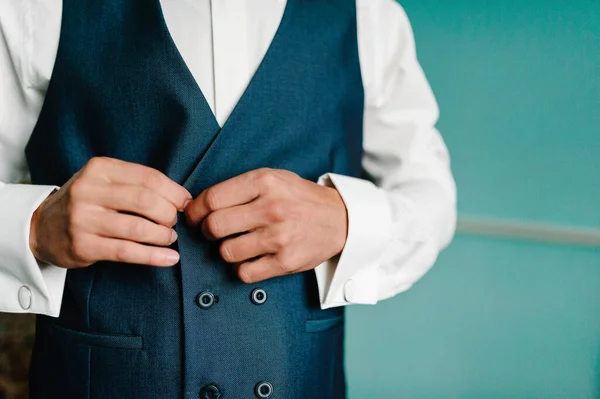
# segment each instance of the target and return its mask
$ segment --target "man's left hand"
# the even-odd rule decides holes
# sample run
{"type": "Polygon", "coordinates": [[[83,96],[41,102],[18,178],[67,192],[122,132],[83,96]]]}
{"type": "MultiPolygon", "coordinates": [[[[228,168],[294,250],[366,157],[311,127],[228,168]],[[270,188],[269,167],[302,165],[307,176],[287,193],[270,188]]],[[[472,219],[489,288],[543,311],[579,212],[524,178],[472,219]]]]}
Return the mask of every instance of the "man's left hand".
{"type": "Polygon", "coordinates": [[[236,266],[238,275],[243,282],[252,283],[278,276],[310,270],[327,260],[337,255],[344,249],[347,233],[347,212],[343,201],[336,189],[323,186],[304,179],[289,171],[269,169],[258,169],[227,180],[206,190],[187,206],[185,212],[188,223],[193,226],[200,226],[204,235],[211,240],[221,240],[220,253],[224,260],[236,266]]]}

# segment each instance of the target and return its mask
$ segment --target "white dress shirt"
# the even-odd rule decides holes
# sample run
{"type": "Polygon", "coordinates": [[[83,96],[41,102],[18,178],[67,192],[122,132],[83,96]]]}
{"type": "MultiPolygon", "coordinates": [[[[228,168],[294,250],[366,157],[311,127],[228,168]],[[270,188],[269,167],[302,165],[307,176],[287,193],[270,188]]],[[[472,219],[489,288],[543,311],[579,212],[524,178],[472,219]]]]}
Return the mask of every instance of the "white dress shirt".
{"type": "MultiPolygon", "coordinates": [[[[450,167],[447,149],[435,126],[438,116],[437,104],[416,57],[414,38],[407,16],[395,0],[357,0],[358,44],[365,98],[363,167],[373,181],[332,174],[324,175],[319,182],[337,188],[347,206],[349,224],[347,242],[341,255],[315,268],[322,308],[352,304],[373,304],[407,289],[428,271],[453,236],[456,218],[456,190],[450,167]]],[[[55,187],[21,184],[28,174],[24,150],[40,112],[55,61],[62,15],[62,0],[1,0],[0,5],[0,312],[28,312],[59,316],[66,271],[58,267],[37,262],[28,246],[31,214],[55,187]]],[[[286,0],[161,0],[168,27],[181,54],[222,126],[241,96],[267,50],[283,14],[286,0]]]]}

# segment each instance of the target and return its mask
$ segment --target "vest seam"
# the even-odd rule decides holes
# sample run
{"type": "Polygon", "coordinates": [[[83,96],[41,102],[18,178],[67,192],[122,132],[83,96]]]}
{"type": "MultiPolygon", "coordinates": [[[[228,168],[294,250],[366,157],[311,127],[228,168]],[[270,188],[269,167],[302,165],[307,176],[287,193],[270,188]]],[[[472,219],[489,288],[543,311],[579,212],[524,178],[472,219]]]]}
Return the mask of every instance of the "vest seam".
{"type": "Polygon", "coordinates": [[[91,305],[90,305],[92,293],[93,289],[94,289],[97,272],[97,269],[94,269],[92,275],[90,285],[87,296],[86,304],[87,322],[87,327],[88,331],[91,331],[91,305]]]}

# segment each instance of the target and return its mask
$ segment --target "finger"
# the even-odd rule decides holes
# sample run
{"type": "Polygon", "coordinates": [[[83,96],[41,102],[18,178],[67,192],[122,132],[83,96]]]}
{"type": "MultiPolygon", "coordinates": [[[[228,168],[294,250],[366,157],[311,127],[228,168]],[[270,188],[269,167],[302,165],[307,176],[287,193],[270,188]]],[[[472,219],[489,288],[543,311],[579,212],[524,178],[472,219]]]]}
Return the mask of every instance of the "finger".
{"type": "Polygon", "coordinates": [[[141,186],[117,184],[109,186],[104,186],[91,188],[88,192],[89,196],[93,197],[95,202],[99,205],[111,210],[132,213],[139,215],[165,226],[170,227],[176,223],[177,219],[177,208],[170,202],[152,190],[141,186]]]}
{"type": "Polygon", "coordinates": [[[167,246],[173,243],[177,238],[176,232],[172,229],[152,222],[141,217],[114,212],[103,215],[99,222],[95,233],[104,237],[122,239],[142,243],[161,246],[167,246]]]}
{"type": "Polygon", "coordinates": [[[159,171],[144,165],[127,162],[116,159],[100,157],[92,159],[86,166],[86,169],[103,175],[111,182],[117,184],[133,185],[145,187],[157,193],[162,196],[174,205],[180,212],[184,209],[187,202],[191,201],[192,197],[186,189],[173,181],[159,171]]]}
{"type": "Polygon", "coordinates": [[[272,254],[276,252],[277,246],[269,238],[265,229],[260,229],[243,235],[225,240],[221,243],[220,250],[221,255],[224,260],[229,263],[237,263],[247,261],[262,255],[272,254]]]}
{"type": "Polygon", "coordinates": [[[201,228],[205,237],[211,240],[215,240],[227,237],[231,235],[242,233],[261,227],[265,226],[269,223],[263,209],[256,201],[249,204],[241,205],[223,209],[211,213],[203,220],[201,228]]]}
{"type": "Polygon", "coordinates": [[[93,243],[93,247],[100,260],[161,267],[173,266],[179,262],[179,254],[172,249],[163,247],[149,246],[130,241],[108,238],[98,237],[93,243]]]}
{"type": "Polygon", "coordinates": [[[241,281],[248,284],[259,282],[271,278],[287,274],[290,273],[285,270],[277,259],[275,255],[266,255],[254,260],[245,262],[237,266],[237,273],[241,281]]]}
{"type": "Polygon", "coordinates": [[[263,174],[262,170],[255,170],[235,177],[213,186],[204,191],[186,207],[186,217],[189,224],[196,225],[202,222],[210,213],[218,210],[249,203],[258,197],[260,193],[258,182],[263,174]]]}

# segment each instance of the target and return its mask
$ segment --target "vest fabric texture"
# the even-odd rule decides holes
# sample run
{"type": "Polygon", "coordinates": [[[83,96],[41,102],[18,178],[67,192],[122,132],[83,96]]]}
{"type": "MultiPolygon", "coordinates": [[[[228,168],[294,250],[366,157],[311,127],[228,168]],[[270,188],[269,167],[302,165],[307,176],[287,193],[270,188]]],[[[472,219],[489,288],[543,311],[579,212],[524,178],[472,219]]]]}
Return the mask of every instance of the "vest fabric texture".
{"type": "MultiPolygon", "coordinates": [[[[210,186],[261,166],[290,170],[313,182],[326,171],[353,176],[361,175],[363,107],[363,93],[357,45],[356,5],[354,0],[288,0],[281,24],[265,57],[234,111],[221,129],[208,104],[170,36],[158,0],[63,0],[63,18],[58,54],[42,111],[26,150],[33,184],[63,185],[94,156],[107,156],[156,168],[188,189],[194,197],[210,186]]],[[[176,226],[181,262],[173,268],[163,268],[102,262],[85,269],[68,271],[60,318],[39,316],[31,370],[31,398],[71,399],[156,398],[178,399],[311,398],[345,398],[343,354],[344,313],[342,308],[320,310],[314,271],[282,277],[250,285],[240,282],[231,266],[220,260],[217,244],[208,241],[181,218],[176,226]]]]}

